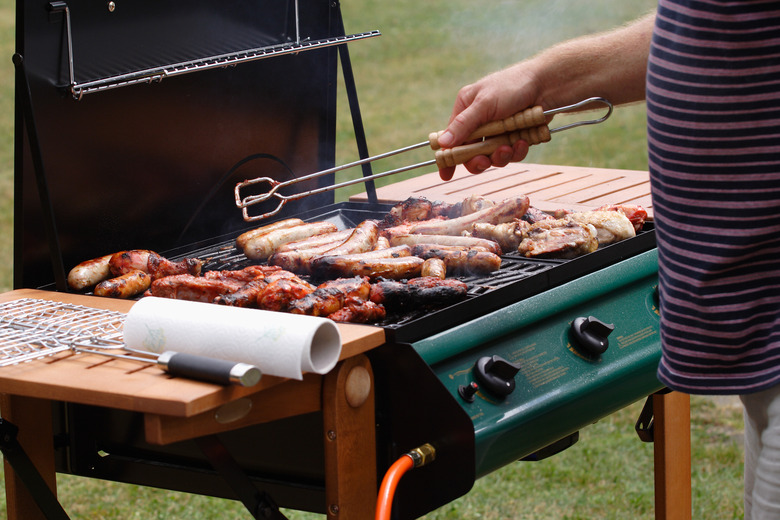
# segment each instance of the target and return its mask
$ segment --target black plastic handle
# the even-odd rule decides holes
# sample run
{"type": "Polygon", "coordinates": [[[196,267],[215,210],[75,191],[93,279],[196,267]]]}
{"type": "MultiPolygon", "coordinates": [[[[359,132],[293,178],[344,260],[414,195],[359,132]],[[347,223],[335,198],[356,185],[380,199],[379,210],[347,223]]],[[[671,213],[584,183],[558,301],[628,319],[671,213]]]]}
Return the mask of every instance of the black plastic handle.
{"type": "Polygon", "coordinates": [[[159,355],[157,362],[165,371],[173,375],[224,385],[233,384],[250,387],[258,383],[261,377],[261,372],[256,366],[248,364],[216,359],[184,353],[166,351],[159,355]]]}

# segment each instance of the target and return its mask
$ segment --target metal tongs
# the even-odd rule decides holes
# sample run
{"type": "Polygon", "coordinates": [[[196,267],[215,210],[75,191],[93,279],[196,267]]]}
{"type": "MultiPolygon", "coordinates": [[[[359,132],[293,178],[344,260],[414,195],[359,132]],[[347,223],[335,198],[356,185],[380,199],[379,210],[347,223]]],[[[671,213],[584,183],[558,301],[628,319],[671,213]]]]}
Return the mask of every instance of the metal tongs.
{"type": "Polygon", "coordinates": [[[478,141],[448,149],[442,149],[437,140],[443,131],[430,133],[428,140],[422,142],[325,170],[285,181],[278,181],[269,177],[259,177],[238,183],[235,188],[235,199],[237,207],[242,210],[244,220],[248,222],[264,219],[279,212],[287,202],[363,182],[435,164],[440,168],[457,166],[479,155],[489,155],[502,145],[512,145],[519,140],[525,140],[531,145],[547,142],[551,139],[551,134],[580,126],[602,123],[611,115],[614,106],[607,100],[600,97],[592,97],[571,105],[544,111],[540,105],[529,108],[503,120],[492,122],[482,126],[469,136],[468,141],[478,141]],[[435,152],[434,159],[363,177],[290,195],[280,194],[279,190],[291,185],[420,148],[430,146],[435,152]],[[599,104],[607,108],[606,114],[599,118],[579,121],[552,129],[547,126],[547,117],[559,113],[578,109],[593,104],[599,104]],[[268,200],[273,197],[277,198],[280,202],[274,210],[260,215],[249,216],[248,207],[268,200]],[[272,186],[268,192],[242,197],[240,193],[241,188],[265,182],[272,186]]]}

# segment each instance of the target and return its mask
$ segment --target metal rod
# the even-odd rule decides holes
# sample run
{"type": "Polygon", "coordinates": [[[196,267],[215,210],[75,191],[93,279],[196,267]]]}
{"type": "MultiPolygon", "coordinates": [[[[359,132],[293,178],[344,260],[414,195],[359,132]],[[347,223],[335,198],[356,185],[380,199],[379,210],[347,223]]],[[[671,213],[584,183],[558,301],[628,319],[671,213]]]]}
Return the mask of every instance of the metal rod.
{"type": "MultiPolygon", "coordinates": [[[[433,137],[425,141],[380,154],[368,157],[342,165],[281,182],[269,177],[260,177],[246,180],[237,184],[234,191],[236,206],[241,209],[245,221],[253,221],[262,219],[278,213],[289,200],[294,200],[352,185],[411,170],[436,164],[436,160],[430,160],[359,178],[291,195],[282,195],[279,190],[288,186],[369,163],[420,148],[433,145],[433,137]],[[268,200],[273,197],[280,201],[276,208],[264,214],[253,216],[249,216],[248,207],[268,200]],[[264,182],[268,183],[272,187],[266,192],[241,198],[240,189],[264,182]]],[[[591,104],[599,104],[607,107],[607,113],[600,118],[577,121],[560,127],[548,130],[551,134],[580,126],[596,124],[603,122],[610,116],[613,110],[613,106],[608,100],[598,97],[592,97],[576,103],[542,112],[543,117],[563,112],[575,110],[591,104]]]]}

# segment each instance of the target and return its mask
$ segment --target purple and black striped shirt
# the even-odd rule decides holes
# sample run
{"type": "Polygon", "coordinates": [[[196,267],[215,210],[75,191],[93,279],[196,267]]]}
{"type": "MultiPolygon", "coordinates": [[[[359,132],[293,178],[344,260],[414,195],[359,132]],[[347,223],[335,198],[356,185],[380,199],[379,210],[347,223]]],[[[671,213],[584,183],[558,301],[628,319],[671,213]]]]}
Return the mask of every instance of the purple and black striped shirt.
{"type": "Polygon", "coordinates": [[[780,2],[761,0],[660,0],[647,72],[648,145],[655,222],[659,254],[659,280],[663,355],[658,372],[660,380],[672,389],[694,394],[746,394],[780,384],[780,2]]]}

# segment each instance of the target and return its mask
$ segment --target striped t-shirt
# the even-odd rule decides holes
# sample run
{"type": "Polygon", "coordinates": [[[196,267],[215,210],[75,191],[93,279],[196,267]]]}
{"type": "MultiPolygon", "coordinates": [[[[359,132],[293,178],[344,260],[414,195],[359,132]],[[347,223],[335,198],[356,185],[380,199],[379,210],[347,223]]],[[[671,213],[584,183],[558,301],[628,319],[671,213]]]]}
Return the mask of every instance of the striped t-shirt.
{"type": "Polygon", "coordinates": [[[780,384],[780,2],[761,0],[660,0],[647,73],[648,143],[654,213],[659,255],[659,289],[661,300],[661,333],[663,354],[658,373],[660,380],[672,389],[698,394],[746,394],[780,384]]]}

